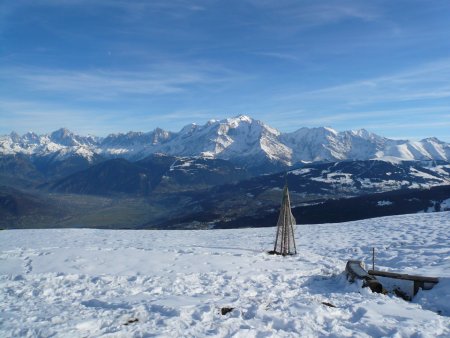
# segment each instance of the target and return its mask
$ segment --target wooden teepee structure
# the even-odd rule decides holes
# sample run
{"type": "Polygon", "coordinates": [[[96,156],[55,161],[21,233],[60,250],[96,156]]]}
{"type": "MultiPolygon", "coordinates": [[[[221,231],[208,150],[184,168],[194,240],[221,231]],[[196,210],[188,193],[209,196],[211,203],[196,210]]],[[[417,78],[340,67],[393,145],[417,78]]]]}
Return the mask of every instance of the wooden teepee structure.
{"type": "Polygon", "coordinates": [[[297,254],[296,249],[293,226],[297,223],[291,211],[290,200],[288,188],[286,183],[283,192],[283,194],[280,213],[277,224],[277,230],[275,243],[274,250],[269,253],[282,255],[284,256],[297,254]]]}

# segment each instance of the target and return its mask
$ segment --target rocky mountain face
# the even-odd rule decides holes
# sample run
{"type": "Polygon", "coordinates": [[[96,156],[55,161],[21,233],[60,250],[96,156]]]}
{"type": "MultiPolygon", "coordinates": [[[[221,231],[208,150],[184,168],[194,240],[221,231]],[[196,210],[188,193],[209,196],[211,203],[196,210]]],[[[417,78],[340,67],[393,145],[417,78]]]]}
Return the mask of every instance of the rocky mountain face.
{"type": "Polygon", "coordinates": [[[338,132],[330,128],[303,128],[291,133],[282,133],[260,121],[241,115],[236,117],[222,120],[212,120],[203,125],[190,124],[177,133],[165,131],[158,128],[148,133],[138,132],[130,132],[123,134],[112,134],[104,138],[77,135],[66,129],[60,129],[48,135],[37,135],[31,132],[19,137],[15,132],[0,138],[0,154],[5,155],[23,154],[33,158],[44,157],[52,161],[60,161],[70,157],[78,157],[83,158],[90,163],[94,163],[100,159],[123,158],[134,161],[142,159],[152,154],[161,153],[172,156],[202,157],[229,160],[256,173],[269,173],[288,168],[306,162],[332,162],[336,161],[382,159],[393,161],[406,160],[437,160],[450,161],[450,145],[435,138],[430,138],[419,141],[394,140],[373,134],[363,129],[359,130],[338,132]]]}

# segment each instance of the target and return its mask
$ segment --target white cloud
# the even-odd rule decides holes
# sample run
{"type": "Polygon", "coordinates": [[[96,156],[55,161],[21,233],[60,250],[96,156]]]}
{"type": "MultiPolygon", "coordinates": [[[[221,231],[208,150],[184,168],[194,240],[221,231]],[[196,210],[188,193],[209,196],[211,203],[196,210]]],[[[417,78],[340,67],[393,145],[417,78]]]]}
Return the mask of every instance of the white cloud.
{"type": "Polygon", "coordinates": [[[450,84],[448,80],[450,77],[450,59],[439,61],[417,66],[413,69],[389,75],[351,82],[335,86],[281,96],[277,99],[284,100],[334,100],[353,105],[372,103],[402,101],[424,100],[431,99],[450,98],[450,84]]]}
{"type": "Polygon", "coordinates": [[[235,72],[220,66],[209,64],[160,63],[137,71],[101,70],[62,70],[30,67],[24,68],[9,68],[0,71],[0,77],[11,84],[15,84],[35,91],[40,91],[54,93],[62,93],[68,96],[76,96],[89,99],[100,100],[119,98],[129,95],[156,95],[173,94],[191,90],[193,86],[210,85],[219,86],[228,82],[243,80],[242,76],[235,72]]]}
{"type": "Polygon", "coordinates": [[[299,61],[300,59],[299,57],[291,53],[273,52],[254,52],[251,54],[257,55],[278,59],[290,61],[299,61]]]}
{"type": "Polygon", "coordinates": [[[395,123],[372,124],[368,124],[367,128],[371,128],[394,129],[398,130],[414,128],[419,128],[423,129],[428,128],[428,129],[445,127],[450,127],[450,120],[446,120],[448,121],[427,121],[409,122],[395,123]]]}
{"type": "Polygon", "coordinates": [[[22,134],[28,131],[32,131],[43,134],[65,127],[81,134],[92,134],[98,136],[105,136],[110,133],[123,132],[129,130],[146,132],[158,127],[176,132],[189,123],[198,123],[205,122],[212,118],[212,112],[204,110],[181,110],[166,112],[148,112],[132,109],[119,109],[119,110],[100,108],[67,107],[64,103],[54,104],[38,101],[18,101],[5,99],[0,97],[0,135],[15,131],[22,134]]]}
{"type": "MultiPolygon", "coordinates": [[[[373,3],[364,1],[325,1],[317,0],[309,1],[287,0],[246,0],[258,10],[270,11],[271,15],[268,18],[282,18],[282,21],[278,20],[269,25],[270,29],[290,31],[297,31],[314,27],[332,24],[351,19],[356,19],[362,21],[370,21],[377,20],[382,14],[380,8],[373,3]]],[[[265,22],[266,26],[269,23],[265,22]]]]}
{"type": "Polygon", "coordinates": [[[416,108],[418,107],[407,108],[389,109],[369,111],[355,111],[342,113],[338,112],[329,115],[325,114],[321,116],[310,117],[312,113],[304,113],[303,116],[302,123],[309,125],[321,125],[339,122],[346,122],[350,123],[357,120],[364,120],[368,121],[377,120],[384,120],[394,118],[404,118],[405,116],[412,117],[416,117],[429,116],[435,114],[440,114],[450,112],[450,107],[446,106],[432,106],[430,107],[424,107],[416,108]]]}
{"type": "Polygon", "coordinates": [[[14,131],[21,133],[32,131],[43,134],[64,127],[83,134],[89,134],[102,135],[107,132],[119,130],[120,119],[116,118],[124,112],[98,109],[72,108],[62,105],[44,103],[40,101],[28,101],[24,100],[18,101],[10,100],[0,97],[1,102],[0,109],[0,134],[5,134],[14,131]]]}

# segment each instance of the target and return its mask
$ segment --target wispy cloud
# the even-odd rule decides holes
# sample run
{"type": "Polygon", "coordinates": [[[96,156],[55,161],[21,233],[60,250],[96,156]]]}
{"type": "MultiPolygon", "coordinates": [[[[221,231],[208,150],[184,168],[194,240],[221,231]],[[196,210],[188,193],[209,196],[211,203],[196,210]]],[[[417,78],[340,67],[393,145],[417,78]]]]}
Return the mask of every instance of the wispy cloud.
{"type": "Polygon", "coordinates": [[[54,104],[40,101],[12,100],[0,97],[0,136],[15,131],[22,134],[28,131],[32,131],[42,134],[48,133],[62,127],[66,127],[78,133],[105,136],[110,133],[125,132],[130,130],[147,132],[158,127],[176,132],[186,125],[192,123],[203,123],[212,118],[212,112],[204,110],[176,110],[165,113],[151,114],[144,109],[108,109],[96,107],[85,108],[81,107],[68,107],[64,104],[54,104]]]}
{"type": "Polygon", "coordinates": [[[307,1],[287,0],[283,1],[273,0],[247,0],[247,2],[252,4],[256,9],[270,11],[272,18],[282,18],[282,21],[278,20],[272,23],[264,22],[271,29],[295,31],[326,25],[337,23],[345,20],[354,19],[362,21],[372,21],[378,19],[381,15],[380,9],[372,3],[360,1],[339,1],[334,2],[326,1],[307,1]]]}
{"type": "Polygon", "coordinates": [[[125,116],[121,118],[120,123],[135,125],[139,121],[141,125],[152,126],[151,130],[152,129],[159,127],[172,131],[177,131],[186,125],[193,123],[200,123],[205,122],[211,119],[213,114],[211,111],[203,110],[193,110],[188,109],[184,110],[176,110],[167,112],[163,114],[153,114],[151,115],[143,114],[137,118],[134,116],[125,116]]]}
{"type": "Polygon", "coordinates": [[[426,121],[414,122],[402,122],[401,124],[397,123],[370,124],[367,125],[367,128],[371,128],[376,129],[376,128],[391,129],[400,130],[404,129],[417,128],[433,128],[450,127],[450,120],[446,120],[448,121],[430,121],[424,122],[426,121]]]}
{"type": "Polygon", "coordinates": [[[399,134],[413,133],[412,130],[418,135],[425,135],[415,137],[418,138],[436,136],[445,141],[450,141],[447,130],[450,123],[450,107],[446,105],[436,106],[389,108],[376,110],[360,110],[341,112],[332,110],[327,112],[319,113],[312,113],[308,110],[297,109],[289,110],[275,110],[270,113],[262,114],[264,121],[284,132],[292,132],[302,127],[316,127],[327,126],[339,130],[359,129],[363,128],[383,136],[389,136],[395,132],[399,134]]]}
{"type": "MultiPolygon", "coordinates": [[[[0,1],[0,35],[10,22],[14,20],[14,15],[27,8],[51,8],[68,9],[72,8],[81,9],[90,15],[95,12],[101,13],[109,9],[115,11],[107,14],[111,16],[114,15],[123,22],[136,23],[140,22],[139,27],[146,28],[142,23],[152,14],[156,15],[161,14],[170,16],[172,19],[183,18],[205,10],[209,1],[201,0],[192,1],[184,0],[173,0],[169,1],[161,0],[153,0],[149,1],[145,0],[41,0],[37,1],[31,0],[0,1]]],[[[36,17],[22,17],[21,21],[31,20],[35,21],[40,19],[36,17]]]]}
{"type": "Polygon", "coordinates": [[[450,84],[448,80],[450,77],[450,59],[439,61],[418,66],[412,69],[389,75],[356,81],[335,86],[280,96],[279,100],[337,100],[350,105],[366,104],[376,102],[410,101],[431,99],[450,98],[450,84]]]}
{"type": "Polygon", "coordinates": [[[350,1],[336,2],[314,1],[308,6],[299,6],[297,11],[293,11],[293,16],[299,19],[315,25],[331,23],[346,19],[357,19],[365,21],[372,21],[379,17],[379,11],[375,7],[363,2],[350,1]]]}
{"type": "Polygon", "coordinates": [[[450,143],[450,136],[448,132],[450,125],[450,114],[440,116],[441,119],[432,120],[425,118],[419,119],[412,121],[403,121],[395,123],[394,122],[384,123],[367,123],[364,127],[367,129],[376,131],[386,137],[397,139],[419,140],[430,137],[436,137],[442,141],[450,143]]]}
{"type": "Polygon", "coordinates": [[[359,110],[348,112],[334,112],[331,114],[325,114],[321,116],[316,116],[312,117],[310,112],[293,111],[292,112],[276,114],[282,117],[289,117],[289,120],[296,119],[301,125],[328,125],[340,122],[346,122],[350,123],[353,121],[361,121],[382,120],[386,118],[393,118],[398,117],[402,118],[405,116],[414,117],[418,117],[438,115],[442,118],[442,113],[450,113],[450,106],[432,106],[430,107],[418,107],[376,110],[363,111],[359,110]]]}
{"type": "Polygon", "coordinates": [[[208,1],[202,0],[196,0],[192,1],[184,0],[174,0],[170,1],[160,0],[154,0],[150,1],[144,0],[69,0],[41,0],[38,2],[31,0],[16,0],[9,3],[4,3],[2,7],[5,8],[11,8],[30,5],[44,7],[44,6],[61,7],[77,7],[92,8],[97,7],[117,8],[128,11],[145,11],[149,10],[158,11],[173,11],[178,10],[199,11],[203,10],[208,1]]]}
{"type": "Polygon", "coordinates": [[[236,72],[220,66],[209,64],[200,64],[162,63],[137,71],[107,70],[96,69],[92,70],[64,70],[28,67],[24,68],[9,68],[0,71],[0,78],[6,79],[10,83],[36,91],[56,93],[62,93],[70,96],[75,95],[83,98],[96,99],[111,99],[131,95],[158,95],[173,94],[188,91],[196,86],[211,85],[219,86],[228,82],[238,81],[245,78],[236,72]]]}
{"type": "Polygon", "coordinates": [[[74,131],[86,134],[98,134],[101,130],[101,134],[106,130],[114,130],[114,122],[111,126],[111,116],[115,113],[112,111],[103,111],[96,109],[72,109],[62,106],[34,101],[15,101],[2,98],[2,103],[0,107],[0,134],[5,134],[14,131],[21,133],[32,131],[39,133],[47,133],[61,127],[76,128],[74,131]]]}
{"type": "Polygon", "coordinates": [[[273,52],[254,52],[251,54],[267,57],[272,58],[289,61],[300,61],[301,59],[297,56],[291,53],[273,52]]]}

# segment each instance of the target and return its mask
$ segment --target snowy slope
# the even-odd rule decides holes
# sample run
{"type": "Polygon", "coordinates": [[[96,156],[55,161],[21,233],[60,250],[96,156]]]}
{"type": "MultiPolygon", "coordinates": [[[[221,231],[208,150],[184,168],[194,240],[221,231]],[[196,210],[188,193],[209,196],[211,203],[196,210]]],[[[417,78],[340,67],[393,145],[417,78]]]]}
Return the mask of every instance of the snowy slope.
{"type": "Polygon", "coordinates": [[[163,145],[159,150],[172,155],[197,156],[202,156],[226,159],[244,159],[256,161],[266,158],[272,160],[284,163],[290,161],[290,150],[278,140],[279,132],[261,122],[244,115],[227,119],[221,121],[213,120],[202,126],[195,125],[195,124],[187,126],[172,140],[168,143],[163,145]]]}
{"type": "Polygon", "coordinates": [[[293,150],[293,162],[304,161],[310,162],[319,161],[330,161],[352,159],[369,159],[374,158],[377,151],[383,147],[386,139],[363,130],[338,132],[330,128],[322,127],[320,128],[302,128],[295,132],[284,134],[281,139],[293,150]]]}
{"type": "Polygon", "coordinates": [[[301,191],[308,191],[309,186],[325,191],[332,188],[334,192],[351,192],[355,193],[362,192],[372,193],[397,190],[405,188],[412,189],[428,189],[434,186],[450,186],[450,164],[429,164],[427,165],[414,162],[403,161],[399,163],[395,163],[378,160],[371,161],[352,161],[321,164],[309,164],[302,168],[287,172],[288,176],[298,176],[291,179],[290,184],[292,188],[301,191]]]}
{"type": "Polygon", "coordinates": [[[0,337],[31,336],[62,336],[66,337],[97,336],[120,337],[126,336],[199,337],[205,336],[228,337],[315,337],[319,336],[352,337],[427,337],[450,337],[450,253],[449,242],[450,212],[406,215],[338,224],[300,225],[295,229],[299,254],[294,257],[269,256],[263,252],[272,248],[275,228],[201,231],[118,231],[77,229],[61,230],[8,230],[0,232],[0,337]],[[364,259],[368,264],[372,246],[377,248],[377,268],[441,277],[440,283],[431,291],[421,291],[411,304],[391,295],[373,294],[355,284],[348,284],[342,274],[347,259],[364,259]],[[220,309],[227,306],[235,309],[231,312],[221,316],[220,309]],[[322,302],[332,303],[335,307],[326,306],[322,302]]]}
{"type": "Polygon", "coordinates": [[[148,133],[136,132],[129,132],[125,134],[112,134],[105,138],[79,136],[64,128],[47,135],[38,135],[30,133],[20,136],[15,133],[0,137],[0,154],[25,154],[43,156],[58,152],[66,156],[76,154],[92,159],[95,154],[107,157],[121,157],[137,160],[158,152],[174,156],[202,156],[230,160],[249,165],[273,163],[283,166],[290,166],[299,162],[382,159],[397,160],[439,160],[450,161],[450,145],[435,138],[430,138],[419,141],[393,140],[382,137],[362,129],[358,130],[338,132],[330,128],[303,128],[291,133],[282,133],[260,121],[251,118],[245,115],[221,120],[211,120],[204,125],[190,124],[177,133],[169,132],[158,128],[148,133]]]}
{"type": "Polygon", "coordinates": [[[104,155],[108,155],[113,157],[142,158],[150,154],[157,152],[157,149],[161,143],[167,142],[173,138],[175,134],[171,132],[165,131],[159,128],[147,133],[137,132],[133,132],[131,131],[125,134],[110,134],[98,144],[98,149],[97,151],[104,155]]]}

